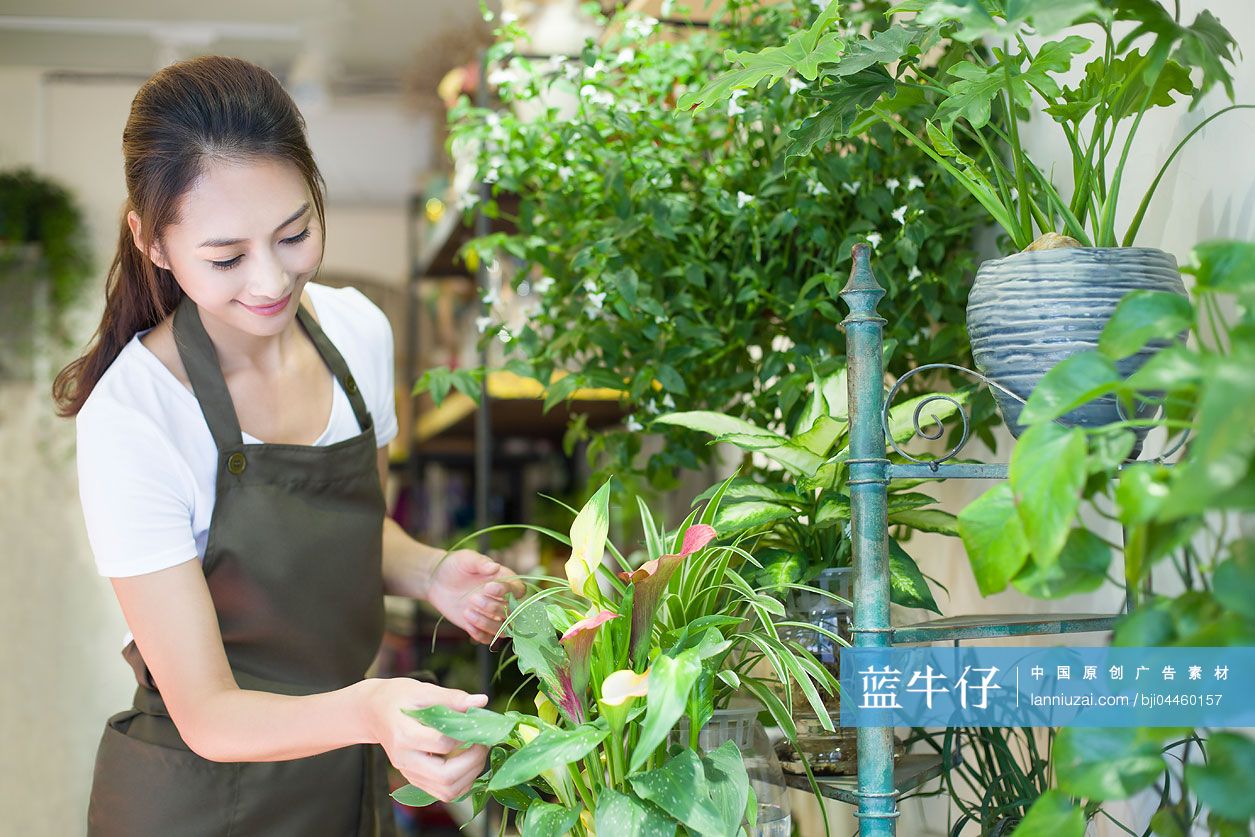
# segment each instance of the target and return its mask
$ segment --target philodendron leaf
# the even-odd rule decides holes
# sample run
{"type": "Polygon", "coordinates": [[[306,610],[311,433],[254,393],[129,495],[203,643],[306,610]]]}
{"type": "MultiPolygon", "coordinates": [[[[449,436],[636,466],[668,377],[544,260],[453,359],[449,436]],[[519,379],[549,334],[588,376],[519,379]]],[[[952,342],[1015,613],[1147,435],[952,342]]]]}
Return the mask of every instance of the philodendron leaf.
{"type": "Polygon", "coordinates": [[[598,834],[628,837],[674,837],[676,826],[675,821],[655,805],[631,795],[621,793],[611,788],[605,788],[599,794],[595,815],[595,827],[598,834]]]}
{"type": "Polygon", "coordinates": [[[659,656],[654,663],[651,673],[646,713],[637,745],[631,755],[630,770],[636,771],[665,739],[684,711],[689,694],[701,672],[702,666],[696,649],[689,649],[675,657],[659,656]]]}
{"type": "Polygon", "coordinates": [[[1124,799],[1151,785],[1165,769],[1160,743],[1133,728],[1090,728],[1073,727],[1060,730],[1052,747],[1060,789],[1075,796],[1096,800],[1124,799]]]}
{"type": "Polygon", "coordinates": [[[1015,829],[1015,837],[1084,837],[1086,822],[1083,810],[1070,800],[1069,796],[1058,789],[1052,788],[1041,795],[1032,805],[1026,816],[1015,829]]]}
{"type": "Polygon", "coordinates": [[[740,502],[721,506],[713,524],[714,528],[724,537],[732,537],[746,531],[779,521],[794,517],[798,514],[795,509],[772,502],[740,502]]]}
{"type": "Polygon", "coordinates": [[[853,128],[882,97],[896,89],[898,83],[881,67],[874,64],[825,88],[823,97],[830,103],[817,113],[806,118],[789,133],[790,143],[786,151],[786,162],[795,157],[808,157],[816,146],[822,146],[835,137],[843,137],[852,132],[853,128]]]}
{"type": "Polygon", "coordinates": [[[1009,469],[1009,481],[1032,557],[1038,565],[1047,566],[1054,562],[1067,539],[1080,502],[1087,475],[1086,462],[1087,446],[1085,432],[1079,428],[1065,428],[1053,423],[1034,425],[1022,435],[1013,452],[1009,469]]]}
{"type": "Polygon", "coordinates": [[[734,742],[726,741],[716,749],[706,754],[701,760],[713,804],[724,825],[723,834],[737,834],[745,814],[750,789],[748,776],[741,753],[734,742]]]}
{"type": "Polygon", "coordinates": [[[390,794],[391,798],[404,805],[411,807],[425,807],[438,801],[434,796],[413,785],[405,785],[390,794]]]}
{"type": "Polygon", "coordinates": [[[1022,592],[1035,598],[1048,599],[1061,598],[1098,589],[1106,578],[1106,573],[1111,561],[1110,545],[1085,528],[1075,528],[1070,532],[1068,540],[1055,563],[1044,567],[1031,562],[1014,578],[1013,585],[1022,592]]]}
{"type": "Polygon", "coordinates": [[[692,750],[682,749],[662,766],[654,770],[629,776],[629,782],[638,796],[656,805],[695,834],[711,835],[731,833],[723,829],[722,817],[711,801],[709,788],[702,763],[692,750]]]}
{"type": "Polygon", "coordinates": [[[826,457],[836,441],[848,431],[848,424],[844,421],[837,420],[825,415],[820,415],[814,422],[810,429],[795,438],[793,442],[818,457],[826,457]]]}
{"type": "Polygon", "coordinates": [[[959,532],[964,544],[981,594],[987,596],[1001,591],[1020,570],[1027,559],[1029,549],[1010,486],[1000,482],[964,508],[958,516],[959,532]]]}
{"type": "Polygon", "coordinates": [[[1255,776],[1255,740],[1237,733],[1215,732],[1208,736],[1206,743],[1207,763],[1192,762],[1186,765],[1185,776],[1191,790],[1205,806],[1226,819],[1245,823],[1255,816],[1255,795],[1251,791],[1252,776],[1255,776]]]}
{"type": "Polygon", "coordinates": [[[1076,353],[1051,368],[1035,387],[1019,418],[1020,423],[1027,425],[1050,421],[1099,397],[1109,394],[1118,388],[1122,380],[1111,359],[1093,350],[1076,353]]]}
{"type": "Polygon", "coordinates": [[[923,608],[941,614],[928,585],[913,558],[893,539],[889,539],[889,560],[890,602],[906,607],[923,608]]]}
{"type": "Polygon", "coordinates": [[[580,810],[542,801],[534,801],[528,807],[525,814],[521,833],[523,837],[564,837],[580,818],[580,810]]]}
{"type": "Polygon", "coordinates": [[[599,745],[609,732],[604,723],[586,724],[571,730],[549,729],[543,731],[533,740],[509,756],[496,772],[489,784],[489,790],[497,790],[524,783],[540,774],[543,770],[562,767],[585,756],[599,745]]]}
{"type": "Polygon", "coordinates": [[[1116,361],[1139,352],[1148,342],[1173,338],[1188,330],[1193,321],[1193,307],[1189,299],[1182,295],[1161,291],[1140,290],[1131,292],[1122,298],[1100,336],[1098,349],[1104,355],[1116,361]]]}
{"type": "Polygon", "coordinates": [[[685,411],[660,415],[653,423],[683,427],[705,433],[757,451],[778,462],[794,474],[813,474],[823,463],[823,459],[797,445],[775,441],[784,439],[745,420],[710,411],[685,411]]]}

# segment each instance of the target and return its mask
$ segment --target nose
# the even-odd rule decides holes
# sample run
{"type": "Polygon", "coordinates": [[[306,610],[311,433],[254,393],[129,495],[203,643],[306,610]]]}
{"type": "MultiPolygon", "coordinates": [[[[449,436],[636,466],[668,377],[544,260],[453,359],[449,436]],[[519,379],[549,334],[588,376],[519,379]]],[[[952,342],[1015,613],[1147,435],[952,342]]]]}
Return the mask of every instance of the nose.
{"type": "Polygon", "coordinates": [[[270,252],[254,260],[254,270],[250,276],[247,291],[254,304],[261,305],[271,304],[279,301],[285,297],[292,287],[291,276],[275,253],[270,252]]]}

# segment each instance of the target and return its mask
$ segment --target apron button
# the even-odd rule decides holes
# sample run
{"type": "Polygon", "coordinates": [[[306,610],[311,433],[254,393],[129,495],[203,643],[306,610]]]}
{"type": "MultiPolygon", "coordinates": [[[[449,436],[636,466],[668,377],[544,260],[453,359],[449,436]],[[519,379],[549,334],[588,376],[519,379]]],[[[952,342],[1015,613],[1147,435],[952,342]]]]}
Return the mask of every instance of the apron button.
{"type": "Polygon", "coordinates": [[[357,393],[358,387],[355,380],[352,376],[348,376],[345,382],[345,388],[347,393],[351,395],[357,393]]]}
{"type": "Polygon", "coordinates": [[[245,455],[239,452],[235,452],[228,457],[227,464],[227,468],[230,473],[237,475],[241,474],[245,469],[247,464],[245,455]]]}

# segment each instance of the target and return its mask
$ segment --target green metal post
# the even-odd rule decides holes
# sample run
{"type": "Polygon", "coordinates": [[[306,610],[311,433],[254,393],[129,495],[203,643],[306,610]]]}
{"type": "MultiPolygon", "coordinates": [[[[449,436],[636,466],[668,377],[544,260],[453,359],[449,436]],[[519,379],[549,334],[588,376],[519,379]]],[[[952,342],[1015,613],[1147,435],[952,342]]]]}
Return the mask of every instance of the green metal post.
{"type": "MultiPolygon", "coordinates": [[[[891,643],[887,523],[888,460],[882,419],[883,399],[883,318],[876,315],[876,306],[885,293],[871,270],[869,244],[855,244],[850,279],[840,295],[851,311],[842,323],[846,335],[850,432],[849,482],[853,557],[855,572],[853,635],[856,647],[888,647],[891,643]]],[[[894,837],[898,813],[893,782],[893,728],[858,728],[858,813],[861,837],[894,837]]]]}

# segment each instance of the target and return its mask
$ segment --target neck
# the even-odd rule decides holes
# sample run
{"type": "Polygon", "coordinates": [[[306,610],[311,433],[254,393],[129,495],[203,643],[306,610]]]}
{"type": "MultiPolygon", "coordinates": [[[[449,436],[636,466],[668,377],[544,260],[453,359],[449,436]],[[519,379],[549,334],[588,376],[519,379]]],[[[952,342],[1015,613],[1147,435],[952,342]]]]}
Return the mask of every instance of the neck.
{"type": "Polygon", "coordinates": [[[259,336],[248,333],[201,311],[202,323],[214,347],[224,376],[237,372],[250,372],[272,375],[281,371],[296,354],[296,349],[299,344],[301,327],[294,315],[280,334],[259,336]]]}

